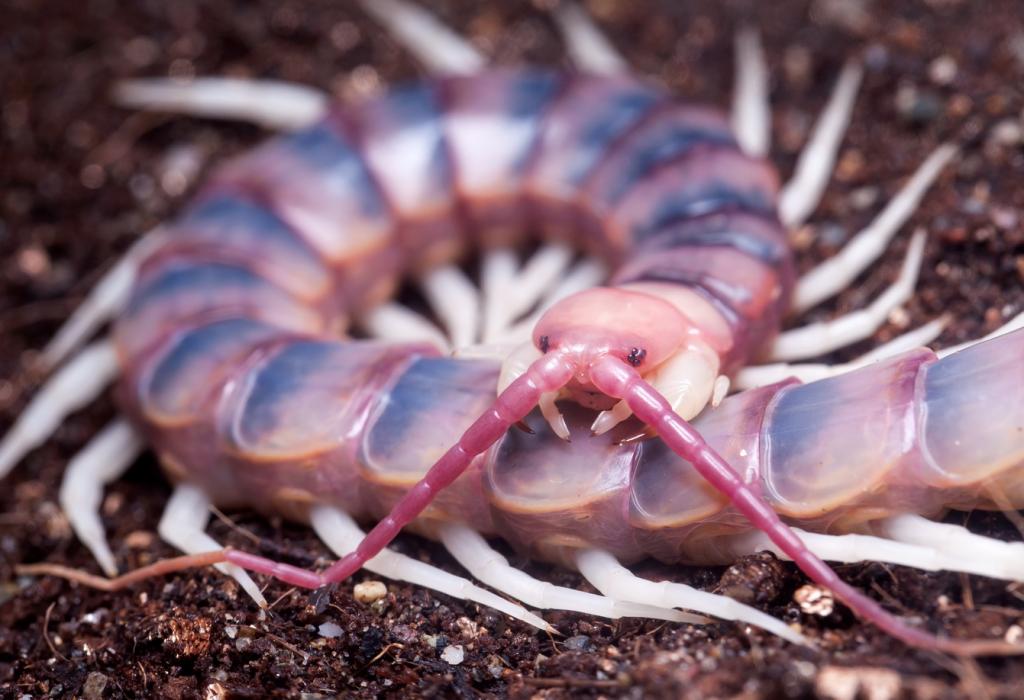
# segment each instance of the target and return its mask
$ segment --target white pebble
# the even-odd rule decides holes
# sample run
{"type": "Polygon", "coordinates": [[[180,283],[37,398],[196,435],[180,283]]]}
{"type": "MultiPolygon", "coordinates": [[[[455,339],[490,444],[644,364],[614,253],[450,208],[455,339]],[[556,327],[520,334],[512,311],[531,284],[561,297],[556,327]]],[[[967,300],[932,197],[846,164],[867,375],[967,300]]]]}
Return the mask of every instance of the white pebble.
{"type": "Polygon", "coordinates": [[[832,592],[815,584],[807,584],[794,591],[793,598],[805,614],[827,617],[833,612],[835,603],[832,592]]]}
{"type": "Polygon", "coordinates": [[[463,645],[450,645],[445,648],[441,654],[441,658],[448,664],[453,666],[461,664],[465,658],[465,651],[463,645]]]}
{"type": "Polygon", "coordinates": [[[381,581],[372,580],[363,582],[356,584],[353,590],[354,599],[359,603],[370,604],[385,597],[387,593],[387,586],[381,581]]]}
{"type": "Polygon", "coordinates": [[[940,85],[948,85],[955,79],[958,71],[958,67],[955,59],[948,55],[944,55],[933,60],[929,67],[929,76],[933,83],[940,85]]]}
{"type": "Polygon", "coordinates": [[[344,632],[340,626],[332,622],[325,622],[320,625],[318,629],[320,636],[326,638],[337,638],[344,632]]]}
{"type": "Polygon", "coordinates": [[[1024,129],[1022,129],[1021,123],[1013,119],[1004,119],[996,124],[991,131],[991,137],[998,145],[1005,146],[1017,146],[1024,138],[1024,129]]]}

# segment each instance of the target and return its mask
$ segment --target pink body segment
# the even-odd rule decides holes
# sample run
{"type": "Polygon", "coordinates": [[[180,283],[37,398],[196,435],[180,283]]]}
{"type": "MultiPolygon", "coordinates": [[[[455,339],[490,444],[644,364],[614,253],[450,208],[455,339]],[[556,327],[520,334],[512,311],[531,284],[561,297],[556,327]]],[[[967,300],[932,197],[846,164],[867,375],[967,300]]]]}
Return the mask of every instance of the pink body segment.
{"type": "MultiPolygon", "coordinates": [[[[122,403],[173,479],[199,486],[215,503],[248,506],[305,520],[314,506],[331,505],[378,524],[356,550],[320,574],[231,549],[226,560],[306,588],[343,580],[408,526],[432,536],[438,523],[457,520],[548,559],[569,560],[572,548],[600,547],[625,559],[649,555],[672,561],[714,560],[715,538],[755,528],[764,531],[815,580],[830,587],[858,612],[909,643],[969,652],[970,645],[941,642],[905,625],[843,582],[784,525],[778,514],[835,528],[855,527],[856,512],[956,506],[941,485],[961,495],[1021,457],[1012,438],[969,454],[950,436],[959,419],[943,407],[966,365],[917,353],[821,384],[780,386],[732,397],[690,426],[659,390],[681,368],[700,367],[703,390],[762,352],[778,332],[795,280],[793,257],[776,214],[778,177],[766,162],[741,154],[721,114],[674,103],[658,89],[627,77],[570,76],[540,71],[501,71],[414,84],[360,105],[335,108],[318,124],[275,140],[224,167],[143,263],[133,297],[115,330],[122,403]],[[608,285],[557,302],[535,326],[532,341],[541,356],[495,397],[499,368],[495,362],[446,358],[431,344],[353,340],[346,335],[350,319],[387,299],[406,277],[461,258],[470,248],[523,243],[531,230],[600,255],[615,269],[608,285]],[[563,401],[573,442],[562,442],[539,424],[533,408],[563,391],[579,405],[604,411],[620,400],[661,439],[622,444],[639,427],[633,422],[597,436],[582,428],[594,413],[563,401]],[[850,426],[884,438],[874,453],[850,426]],[[888,401],[868,409],[867,394],[876,385],[888,401]],[[480,161],[480,147],[501,137],[489,162],[480,161]],[[535,430],[530,434],[508,429],[524,421],[535,430]]],[[[1002,352],[1023,342],[1019,333],[970,352],[1002,352]]],[[[1015,481],[1005,486],[1015,499],[1023,490],[1015,481]]]]}

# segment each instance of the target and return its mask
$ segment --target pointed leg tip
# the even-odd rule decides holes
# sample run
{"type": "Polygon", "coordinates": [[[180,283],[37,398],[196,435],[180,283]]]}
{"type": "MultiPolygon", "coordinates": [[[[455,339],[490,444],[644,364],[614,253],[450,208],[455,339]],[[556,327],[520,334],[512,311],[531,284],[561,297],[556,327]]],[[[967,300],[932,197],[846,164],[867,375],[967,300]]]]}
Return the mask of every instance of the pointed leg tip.
{"type": "Polygon", "coordinates": [[[619,424],[620,420],[612,411],[602,411],[595,419],[590,428],[591,435],[601,435],[607,432],[619,424]]]}
{"type": "Polygon", "coordinates": [[[551,429],[559,438],[568,443],[571,443],[571,435],[563,414],[558,412],[546,418],[551,429]]]}

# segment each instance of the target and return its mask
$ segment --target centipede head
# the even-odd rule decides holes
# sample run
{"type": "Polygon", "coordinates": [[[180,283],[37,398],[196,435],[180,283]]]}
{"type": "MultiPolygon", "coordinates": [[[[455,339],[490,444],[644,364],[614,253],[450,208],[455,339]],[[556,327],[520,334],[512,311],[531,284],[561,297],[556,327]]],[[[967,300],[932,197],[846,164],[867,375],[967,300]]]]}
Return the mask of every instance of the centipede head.
{"type": "MultiPolygon", "coordinates": [[[[566,298],[552,307],[539,321],[534,331],[533,343],[541,353],[559,353],[574,370],[574,376],[560,395],[589,408],[602,411],[592,426],[595,433],[604,433],[630,416],[630,409],[593,385],[592,371],[598,362],[610,357],[623,362],[650,381],[667,399],[672,407],[689,418],[698,414],[710,399],[719,368],[719,357],[700,338],[698,329],[675,305],[653,294],[617,287],[591,289],[566,298]]],[[[547,397],[548,406],[541,405],[557,433],[563,434],[559,415],[552,405],[554,398],[547,397]]]]}
{"type": "Polygon", "coordinates": [[[642,374],[659,365],[675,353],[686,341],[688,321],[672,304],[652,295],[615,288],[594,288],[570,296],[556,304],[541,317],[534,330],[533,343],[543,353],[556,351],[565,356],[576,369],[575,382],[582,386],[592,386],[589,380],[589,368],[600,358],[611,355],[622,360],[642,374]]]}

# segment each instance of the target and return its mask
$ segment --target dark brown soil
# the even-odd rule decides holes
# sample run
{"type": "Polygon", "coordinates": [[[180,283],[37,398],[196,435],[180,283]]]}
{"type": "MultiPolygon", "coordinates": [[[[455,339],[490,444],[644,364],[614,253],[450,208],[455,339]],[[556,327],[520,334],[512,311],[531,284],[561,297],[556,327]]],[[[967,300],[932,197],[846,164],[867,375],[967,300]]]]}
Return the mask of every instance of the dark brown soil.
{"type": "MultiPolygon", "coordinates": [[[[96,570],[56,507],[58,480],[67,461],[114,412],[107,401],[68,420],[49,443],[22,461],[0,494],[0,687],[5,697],[162,697],[355,696],[853,697],[859,683],[864,697],[1021,697],[1024,660],[962,661],[910,650],[840,610],[823,619],[802,614],[791,594],[804,581],[791,567],[750,559],[732,571],[640,565],[641,574],[742,592],[770,613],[799,624],[821,643],[821,652],[794,648],[758,631],[722,623],[699,628],[631,620],[611,623],[571,614],[546,614],[563,636],[553,638],[470,604],[390,581],[386,600],[370,607],[353,602],[351,584],[317,596],[269,583],[270,612],[261,612],[226,578],[205,570],[148,582],[125,593],[104,594],[51,579],[16,579],[11,565],[45,559],[96,570]],[[463,645],[465,661],[451,666],[440,655],[446,645],[463,645]],[[320,636],[324,623],[338,625],[337,637],[320,636]]],[[[0,73],[3,135],[0,170],[0,430],[5,430],[41,382],[35,354],[108,265],[138,236],[178,208],[194,184],[180,164],[194,162],[202,169],[262,137],[253,126],[127,112],[112,105],[108,94],[117,77],[226,74],[279,78],[316,85],[346,98],[418,73],[413,62],[349,2],[149,2],[4,0],[0,5],[0,73]]],[[[833,251],[864,223],[938,142],[953,138],[964,150],[912,221],[931,233],[920,292],[872,343],[945,312],[955,318],[941,344],[977,337],[1024,309],[1024,190],[1021,186],[1024,64],[1024,17],[1017,2],[819,0],[749,3],[593,0],[589,6],[639,72],[657,76],[682,94],[725,105],[731,85],[731,34],[742,20],[761,26],[772,65],[776,160],[785,174],[844,59],[861,54],[869,68],[836,178],[813,226],[793,235],[807,265],[833,251]]],[[[1024,588],[986,579],[870,564],[840,567],[843,577],[903,614],[927,619],[949,634],[978,635],[1023,622],[1024,588]]],[[[488,4],[452,0],[436,3],[438,14],[502,63],[560,64],[564,55],[542,1],[488,4]]],[[[126,570],[172,553],[154,534],[169,488],[148,456],[107,491],[103,512],[118,562],[126,570]]],[[[300,564],[313,564],[327,553],[305,529],[242,512],[230,514],[235,523],[265,539],[265,547],[300,564]]],[[[892,278],[905,245],[905,235],[888,257],[837,302],[813,313],[820,318],[862,305],[892,278]]],[[[1020,539],[1002,515],[975,513],[949,516],[995,538],[1020,539]]],[[[458,568],[443,550],[407,535],[396,548],[456,572],[458,568]]],[[[586,588],[577,576],[513,558],[513,562],[550,581],[586,588]]],[[[209,531],[223,542],[253,547],[245,536],[216,520],[209,531]]]]}

